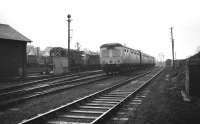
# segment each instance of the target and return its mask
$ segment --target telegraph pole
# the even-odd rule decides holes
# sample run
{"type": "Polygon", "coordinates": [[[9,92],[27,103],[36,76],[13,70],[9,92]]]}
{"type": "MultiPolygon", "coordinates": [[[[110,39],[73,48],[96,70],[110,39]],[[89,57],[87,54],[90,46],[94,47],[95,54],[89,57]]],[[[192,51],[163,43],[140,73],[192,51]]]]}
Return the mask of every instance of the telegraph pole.
{"type": "Polygon", "coordinates": [[[68,21],[67,19],[68,23],[68,68],[70,72],[71,66],[71,61],[70,48],[70,29],[71,15],[69,14],[67,15],[68,21]]]}
{"type": "Polygon", "coordinates": [[[171,26],[170,30],[171,28],[171,35],[172,47],[172,59],[173,69],[175,67],[174,63],[175,65],[174,60],[174,43],[173,32],[173,28],[171,26]]]}

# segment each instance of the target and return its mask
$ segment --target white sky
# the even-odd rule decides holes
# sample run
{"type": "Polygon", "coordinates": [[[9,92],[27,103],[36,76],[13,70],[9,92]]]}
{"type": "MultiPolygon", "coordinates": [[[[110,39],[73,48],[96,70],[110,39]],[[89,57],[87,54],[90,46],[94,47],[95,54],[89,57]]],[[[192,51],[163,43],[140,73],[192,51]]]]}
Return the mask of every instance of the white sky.
{"type": "Polygon", "coordinates": [[[74,48],[76,42],[80,43],[82,49],[85,48],[95,51],[99,50],[99,46],[104,43],[113,42],[118,42],[124,44],[129,47],[142,50],[144,52],[157,57],[159,53],[163,53],[166,58],[171,58],[171,51],[170,28],[172,25],[174,28],[174,33],[176,58],[181,59],[193,54],[197,51],[197,47],[200,46],[200,2],[192,0],[117,0],[0,0],[1,5],[0,10],[0,22],[8,24],[20,32],[33,41],[32,45],[41,47],[43,49],[48,46],[58,46],[67,48],[67,14],[72,14],[72,20],[71,26],[72,30],[72,42],[71,47],[74,48]]]}

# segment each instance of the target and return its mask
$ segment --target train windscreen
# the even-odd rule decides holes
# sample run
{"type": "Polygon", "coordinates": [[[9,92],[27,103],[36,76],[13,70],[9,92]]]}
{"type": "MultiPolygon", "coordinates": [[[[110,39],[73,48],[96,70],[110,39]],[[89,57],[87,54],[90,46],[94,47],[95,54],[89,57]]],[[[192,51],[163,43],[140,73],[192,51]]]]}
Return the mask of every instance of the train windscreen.
{"type": "Polygon", "coordinates": [[[113,49],[112,50],[112,57],[120,57],[121,53],[120,49],[116,48],[115,48],[113,49]]]}
{"type": "Polygon", "coordinates": [[[106,49],[102,49],[101,52],[102,57],[109,57],[109,51],[106,49]]]}
{"type": "Polygon", "coordinates": [[[101,56],[104,57],[120,57],[121,55],[121,49],[117,47],[113,47],[111,48],[102,48],[101,51],[101,56]]]}

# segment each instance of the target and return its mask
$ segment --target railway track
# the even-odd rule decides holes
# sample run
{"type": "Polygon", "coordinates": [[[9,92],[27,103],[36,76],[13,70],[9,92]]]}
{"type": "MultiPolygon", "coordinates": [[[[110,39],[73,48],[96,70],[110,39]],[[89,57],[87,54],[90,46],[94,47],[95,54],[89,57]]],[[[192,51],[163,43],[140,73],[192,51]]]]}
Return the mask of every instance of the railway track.
{"type": "Polygon", "coordinates": [[[71,79],[69,78],[74,79],[86,76],[93,74],[100,74],[104,72],[101,70],[97,70],[95,71],[89,71],[77,73],[73,74],[74,73],[60,76],[52,77],[42,79],[30,81],[19,84],[12,86],[11,86],[4,88],[0,89],[0,94],[7,92],[8,92],[20,89],[25,88],[29,86],[31,86],[47,82],[55,80],[62,78],[62,79],[67,78],[67,80],[71,79]]]}
{"type": "Polygon", "coordinates": [[[100,91],[85,97],[68,104],[62,106],[58,108],[51,110],[48,112],[41,114],[30,119],[25,120],[19,123],[22,124],[38,124],[36,123],[44,124],[42,123],[49,124],[71,124],[75,123],[79,124],[82,123],[86,124],[88,123],[92,124],[97,123],[104,123],[106,119],[110,117],[116,111],[128,100],[133,96],[137,94],[138,90],[139,91],[153,79],[163,70],[159,69],[155,70],[151,71],[153,72],[147,72],[144,74],[137,75],[136,77],[130,78],[122,82],[118,82],[113,86],[100,91]]]}
{"type": "Polygon", "coordinates": [[[104,74],[96,74],[92,75],[83,77],[82,76],[78,78],[62,79],[57,80],[50,83],[49,82],[42,84],[37,85],[20,89],[8,92],[1,93],[0,96],[0,108],[4,110],[16,104],[24,101],[29,99],[52,93],[58,92],[63,90],[68,89],[95,82],[96,81],[97,81],[109,78],[109,76],[107,76],[104,74]]]}

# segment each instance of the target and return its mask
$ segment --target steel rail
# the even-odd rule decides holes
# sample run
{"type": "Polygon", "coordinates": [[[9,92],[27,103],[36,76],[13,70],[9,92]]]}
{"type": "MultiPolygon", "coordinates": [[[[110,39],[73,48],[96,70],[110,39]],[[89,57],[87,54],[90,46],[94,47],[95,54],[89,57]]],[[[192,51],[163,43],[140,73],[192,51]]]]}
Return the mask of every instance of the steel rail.
{"type": "Polygon", "coordinates": [[[82,76],[77,76],[69,78],[66,78],[62,79],[49,82],[45,82],[42,84],[37,84],[33,86],[27,87],[25,87],[21,89],[17,89],[9,92],[1,93],[0,94],[0,100],[4,99],[11,96],[12,95],[23,95],[25,93],[30,93],[36,91],[41,90],[52,87],[60,86],[73,83],[75,82],[82,81],[94,78],[95,77],[100,77],[106,75],[104,74],[97,74],[95,75],[91,75],[86,77],[82,76]]]}
{"type": "Polygon", "coordinates": [[[163,71],[163,69],[158,72],[152,77],[146,81],[138,87],[131,93],[123,99],[117,104],[111,108],[103,114],[90,123],[91,124],[95,124],[105,122],[105,119],[111,115],[111,113],[112,113],[118,109],[127,101],[134,95],[136,95],[136,93],[137,93],[141,90],[148,84],[156,77],[163,71]]]}
{"type": "MultiPolygon", "coordinates": [[[[115,89],[128,83],[131,81],[143,76],[150,73],[151,72],[147,72],[143,74],[140,74],[132,78],[130,78],[125,81],[123,81],[123,83],[120,81],[116,82],[116,85],[110,87],[97,92],[80,99],[68,104],[62,106],[55,109],[51,110],[47,112],[34,117],[30,119],[25,120],[19,123],[20,124],[27,124],[40,123],[44,121],[46,119],[52,116],[55,116],[55,113],[57,113],[63,110],[63,109],[72,108],[77,105],[81,105],[80,104],[93,98],[108,92],[110,92],[110,91],[115,89]]],[[[94,122],[97,122],[97,120],[95,119],[96,121],[94,122]]],[[[100,119],[99,117],[98,121],[100,119]]],[[[101,117],[103,117],[102,115],[101,117]]]]}
{"type": "Polygon", "coordinates": [[[60,91],[73,88],[85,85],[96,82],[97,81],[98,81],[110,78],[111,77],[107,76],[103,75],[105,76],[99,76],[99,78],[96,78],[92,77],[88,78],[88,82],[86,79],[82,80],[77,80],[72,83],[74,83],[80,81],[78,82],[82,81],[86,81],[85,82],[77,83],[79,84],[75,84],[69,83],[71,84],[58,85],[55,87],[50,87],[50,88],[43,91],[36,91],[25,96],[23,96],[16,98],[12,99],[12,97],[10,100],[6,100],[0,103],[0,108],[4,109],[4,110],[11,106],[16,105],[14,104],[18,103],[34,98],[39,97],[45,95],[52,94],[50,93],[60,92],[60,91]]]}
{"type": "Polygon", "coordinates": [[[96,71],[90,71],[82,72],[75,74],[70,74],[59,76],[53,77],[42,79],[30,81],[23,83],[12,86],[7,87],[5,88],[1,88],[0,90],[0,94],[1,94],[14,90],[18,89],[31,85],[35,85],[43,82],[50,81],[62,78],[69,78],[75,76],[86,76],[90,74],[95,74],[102,73],[102,70],[98,70],[96,71]]]}

